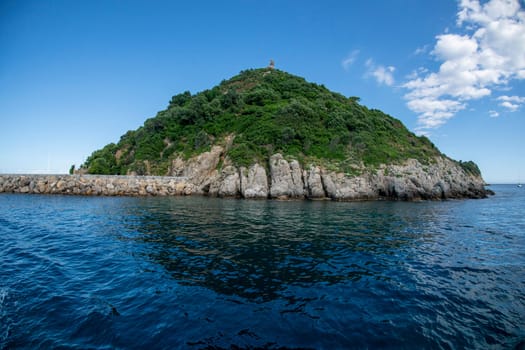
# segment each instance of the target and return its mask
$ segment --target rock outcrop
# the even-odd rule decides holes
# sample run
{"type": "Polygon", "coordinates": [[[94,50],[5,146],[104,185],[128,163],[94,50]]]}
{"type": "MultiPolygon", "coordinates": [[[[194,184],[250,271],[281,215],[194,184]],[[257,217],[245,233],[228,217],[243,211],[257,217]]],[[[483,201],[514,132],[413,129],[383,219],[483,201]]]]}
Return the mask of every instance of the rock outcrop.
{"type": "Polygon", "coordinates": [[[210,192],[215,195],[219,193],[219,188],[216,183],[220,175],[217,169],[224,152],[224,148],[220,146],[215,146],[208,152],[204,152],[197,156],[186,161],[180,157],[173,160],[170,174],[173,176],[186,178],[187,180],[179,185],[185,194],[204,194],[210,192]]]}
{"type": "Polygon", "coordinates": [[[297,160],[287,160],[279,153],[270,157],[268,172],[264,166],[256,163],[249,167],[234,167],[224,153],[224,147],[214,146],[211,150],[188,160],[178,158],[174,160],[171,169],[171,176],[114,176],[92,175],[0,175],[0,192],[37,193],[93,195],[129,195],[133,196],[172,195],[190,195],[194,194],[223,197],[294,199],[329,199],[342,201],[383,199],[404,200],[461,198],[482,198],[491,192],[485,189],[483,178],[468,173],[457,163],[447,158],[440,157],[428,164],[422,164],[416,160],[411,160],[399,165],[386,165],[374,170],[369,170],[358,176],[351,176],[327,170],[317,165],[309,165],[303,169],[297,160]]]}
{"type": "Polygon", "coordinates": [[[268,179],[266,169],[260,165],[256,163],[248,169],[244,167],[240,167],[241,191],[242,197],[246,198],[259,199],[263,199],[268,197],[268,179]]]}
{"type": "Polygon", "coordinates": [[[317,166],[311,165],[308,171],[306,170],[303,171],[303,177],[305,180],[305,185],[306,191],[305,195],[310,199],[321,199],[326,197],[326,192],[323,183],[321,173],[321,169],[317,166]]]}
{"type": "Polygon", "coordinates": [[[231,165],[225,167],[221,172],[221,179],[219,188],[218,192],[218,196],[223,197],[236,197],[240,195],[240,177],[238,169],[231,165]]]}
{"type": "Polygon", "coordinates": [[[270,157],[270,170],[271,178],[270,197],[273,198],[283,199],[288,198],[304,198],[304,183],[302,177],[302,171],[299,164],[295,159],[290,162],[286,161],[281,154],[276,154],[270,157]]]}

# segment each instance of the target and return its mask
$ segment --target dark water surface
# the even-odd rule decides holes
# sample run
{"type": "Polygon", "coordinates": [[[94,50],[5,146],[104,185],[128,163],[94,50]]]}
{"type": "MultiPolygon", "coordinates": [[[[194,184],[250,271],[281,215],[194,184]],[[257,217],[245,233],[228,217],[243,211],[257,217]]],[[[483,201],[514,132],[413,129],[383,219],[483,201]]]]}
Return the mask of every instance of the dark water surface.
{"type": "Polygon", "coordinates": [[[114,198],[0,194],[0,348],[115,348],[182,349],[267,347],[277,348],[351,349],[355,348],[460,349],[520,348],[525,346],[525,189],[512,186],[494,186],[497,195],[486,200],[405,203],[401,202],[364,202],[354,203],[227,200],[193,197],[163,198],[114,198]]]}

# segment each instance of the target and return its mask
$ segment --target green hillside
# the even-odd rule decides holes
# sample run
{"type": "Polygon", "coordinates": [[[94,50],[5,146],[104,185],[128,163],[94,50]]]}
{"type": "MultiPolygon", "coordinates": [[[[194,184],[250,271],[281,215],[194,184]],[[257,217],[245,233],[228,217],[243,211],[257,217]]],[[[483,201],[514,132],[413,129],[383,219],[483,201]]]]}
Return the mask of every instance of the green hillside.
{"type": "Polygon", "coordinates": [[[122,136],[119,142],[110,144],[92,153],[81,167],[88,172],[95,174],[125,174],[131,172],[139,174],[166,175],[172,160],[178,156],[187,158],[210,149],[213,144],[223,144],[226,136],[234,136],[228,152],[229,158],[237,165],[249,165],[257,161],[264,166],[272,154],[279,152],[305,163],[311,162],[349,173],[354,173],[383,164],[399,163],[409,158],[414,158],[426,164],[440,153],[426,137],[414,135],[398,120],[380,111],[360,105],[358,97],[347,97],[330,91],[323,86],[308,82],[304,79],[279,70],[263,69],[245,70],[244,72],[212,88],[193,95],[187,92],[174,96],[166,109],[160,112],[153,118],[146,120],[143,126],[122,136]]]}

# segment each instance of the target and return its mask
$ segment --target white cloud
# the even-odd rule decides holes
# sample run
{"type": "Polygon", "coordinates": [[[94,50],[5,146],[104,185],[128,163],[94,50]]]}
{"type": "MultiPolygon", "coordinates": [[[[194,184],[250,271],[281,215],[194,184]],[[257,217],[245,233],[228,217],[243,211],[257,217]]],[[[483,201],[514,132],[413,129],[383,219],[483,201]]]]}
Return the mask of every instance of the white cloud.
{"type": "Polygon", "coordinates": [[[428,71],[428,69],[423,67],[419,67],[419,68],[413,71],[408,75],[405,78],[405,79],[410,80],[415,80],[422,74],[426,74],[428,71]]]}
{"type": "Polygon", "coordinates": [[[501,106],[508,109],[508,110],[512,112],[516,111],[519,107],[519,105],[511,103],[512,102],[505,101],[498,104],[501,106]]]}
{"type": "Polygon", "coordinates": [[[418,55],[427,53],[429,49],[429,45],[425,45],[423,46],[418,48],[414,51],[414,55],[418,55]]]}
{"type": "Polygon", "coordinates": [[[366,76],[372,76],[376,79],[377,83],[381,85],[383,84],[388,86],[392,86],[395,81],[393,74],[395,70],[395,67],[391,66],[376,65],[372,59],[368,59],[365,64],[368,69],[366,76]]]}
{"type": "Polygon", "coordinates": [[[473,39],[466,35],[462,36],[454,34],[445,34],[437,36],[437,42],[433,51],[433,52],[438,58],[442,58],[444,60],[456,60],[464,58],[466,56],[471,56],[477,51],[478,47],[477,41],[473,39]]]}
{"type": "Polygon", "coordinates": [[[504,95],[499,97],[498,96],[497,100],[500,101],[499,105],[507,109],[508,111],[513,112],[517,111],[525,101],[525,97],[515,96],[508,96],[504,95]]]}
{"type": "Polygon", "coordinates": [[[377,82],[380,84],[384,84],[388,86],[390,86],[394,84],[394,80],[393,73],[395,69],[393,66],[383,67],[385,66],[379,66],[373,70],[371,74],[375,77],[377,82]]]}
{"type": "Polygon", "coordinates": [[[496,118],[499,117],[499,113],[498,112],[493,110],[489,110],[489,112],[488,112],[490,117],[492,118],[496,118]]]}
{"type": "Polygon", "coordinates": [[[441,99],[441,100],[430,98],[420,98],[418,99],[414,99],[408,102],[408,107],[415,112],[419,114],[419,120],[420,124],[423,128],[435,128],[440,126],[445,123],[449,119],[454,116],[455,113],[466,108],[466,106],[460,102],[450,99],[441,99]]]}
{"type": "Polygon", "coordinates": [[[509,96],[503,95],[499,97],[498,96],[497,100],[505,101],[509,101],[521,103],[525,102],[525,97],[515,96],[509,96]]]}
{"type": "Polygon", "coordinates": [[[358,50],[354,50],[344,59],[342,60],[341,64],[344,70],[348,71],[351,65],[356,61],[360,51],[358,50]]]}
{"type": "MultiPolygon", "coordinates": [[[[520,7],[519,0],[491,0],[482,4],[477,0],[461,0],[457,17],[457,24],[465,34],[455,34],[448,31],[444,34],[438,35],[432,53],[441,63],[438,71],[432,72],[419,71],[410,76],[409,80],[403,85],[408,91],[405,96],[408,108],[419,114],[418,123],[420,129],[433,129],[443,124],[466,106],[468,101],[490,96],[493,90],[507,87],[513,79],[525,79],[525,11],[520,7]]],[[[499,99],[501,106],[512,111],[518,109],[524,100],[499,99]]]]}

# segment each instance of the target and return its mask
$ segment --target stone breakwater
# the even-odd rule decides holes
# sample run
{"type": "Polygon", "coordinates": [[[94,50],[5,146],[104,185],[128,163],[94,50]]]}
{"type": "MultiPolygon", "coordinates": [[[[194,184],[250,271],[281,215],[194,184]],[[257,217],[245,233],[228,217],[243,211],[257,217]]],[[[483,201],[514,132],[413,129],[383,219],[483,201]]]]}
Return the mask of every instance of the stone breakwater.
{"type": "Polygon", "coordinates": [[[424,165],[415,160],[410,160],[400,165],[386,165],[358,176],[352,176],[328,170],[320,166],[310,165],[303,168],[297,160],[287,160],[280,154],[272,155],[266,167],[256,163],[248,167],[234,167],[225,155],[223,147],[215,146],[211,150],[189,160],[175,159],[169,171],[171,176],[114,176],[92,175],[0,175],[0,192],[118,196],[152,196],[197,195],[261,199],[271,198],[278,199],[328,199],[344,201],[385,199],[404,200],[462,198],[483,198],[492,192],[485,189],[483,178],[466,173],[457,163],[442,157],[429,164],[424,165]]]}
{"type": "Polygon", "coordinates": [[[180,183],[184,183],[184,178],[174,177],[150,176],[84,175],[0,175],[0,192],[46,194],[62,194],[104,196],[153,196],[157,195],[161,196],[185,194],[181,191],[180,183]]]}

